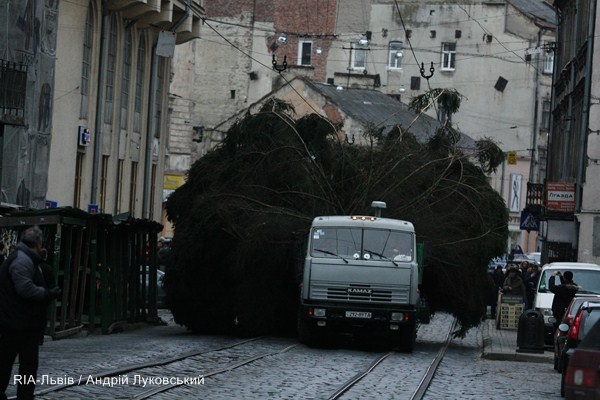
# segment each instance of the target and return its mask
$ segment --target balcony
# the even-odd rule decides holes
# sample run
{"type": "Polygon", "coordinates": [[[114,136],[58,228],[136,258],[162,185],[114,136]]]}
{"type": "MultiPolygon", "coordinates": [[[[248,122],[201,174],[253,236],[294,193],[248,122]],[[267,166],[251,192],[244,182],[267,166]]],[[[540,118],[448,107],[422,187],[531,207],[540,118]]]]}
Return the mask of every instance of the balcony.
{"type": "Polygon", "coordinates": [[[174,25],[176,25],[176,43],[180,44],[196,38],[200,37],[201,20],[205,13],[200,0],[108,0],[108,6],[111,11],[119,11],[125,19],[136,21],[136,25],[141,28],[152,26],[158,27],[167,30],[172,30],[174,25]]]}

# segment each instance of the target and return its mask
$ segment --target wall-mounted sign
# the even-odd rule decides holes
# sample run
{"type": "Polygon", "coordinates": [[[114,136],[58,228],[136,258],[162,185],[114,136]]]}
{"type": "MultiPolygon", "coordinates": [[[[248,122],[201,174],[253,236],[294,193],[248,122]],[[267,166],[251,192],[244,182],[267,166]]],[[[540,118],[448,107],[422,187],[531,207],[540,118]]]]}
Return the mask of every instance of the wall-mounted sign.
{"type": "Polygon", "coordinates": [[[549,211],[569,213],[574,212],[575,206],[575,183],[547,182],[546,193],[547,193],[546,202],[546,210],[549,211]]]}
{"type": "Polygon", "coordinates": [[[516,165],[517,163],[517,152],[515,151],[509,151],[507,154],[507,163],[510,165],[516,165]]]}

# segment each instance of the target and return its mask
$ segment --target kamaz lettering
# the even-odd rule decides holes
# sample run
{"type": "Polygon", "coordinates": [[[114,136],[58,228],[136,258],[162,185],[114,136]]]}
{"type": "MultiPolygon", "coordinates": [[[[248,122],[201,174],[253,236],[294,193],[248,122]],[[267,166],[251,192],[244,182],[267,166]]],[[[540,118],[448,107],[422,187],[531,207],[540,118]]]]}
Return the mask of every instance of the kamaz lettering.
{"type": "Polygon", "coordinates": [[[348,294],[372,294],[372,289],[364,288],[352,288],[352,287],[347,289],[348,294]]]}

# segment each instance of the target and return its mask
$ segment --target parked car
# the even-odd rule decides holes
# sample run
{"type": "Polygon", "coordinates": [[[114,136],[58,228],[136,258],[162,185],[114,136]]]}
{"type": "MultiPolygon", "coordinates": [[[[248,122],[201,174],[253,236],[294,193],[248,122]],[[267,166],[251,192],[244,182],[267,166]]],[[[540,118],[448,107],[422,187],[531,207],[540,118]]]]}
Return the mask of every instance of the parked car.
{"type": "Polygon", "coordinates": [[[569,400],[600,400],[600,322],[596,322],[589,332],[572,354],[565,374],[564,389],[564,395],[569,400]]]}
{"type": "Polygon", "coordinates": [[[526,253],[526,256],[531,259],[534,260],[537,265],[541,265],[541,252],[528,252],[530,253],[526,253]]]}
{"type": "Polygon", "coordinates": [[[600,265],[589,263],[563,262],[554,262],[543,266],[535,296],[534,304],[534,308],[540,312],[544,317],[545,333],[545,343],[548,347],[553,345],[554,329],[555,320],[552,311],[552,302],[554,297],[553,293],[549,291],[549,281],[553,272],[558,271],[564,272],[568,270],[572,272],[574,282],[580,286],[579,295],[600,295],[600,265]]]}
{"type": "Polygon", "coordinates": [[[506,267],[507,261],[506,259],[498,258],[493,258],[488,264],[488,269],[491,270],[495,270],[498,265],[502,267],[503,269],[503,271],[506,267]]]}
{"type": "Polygon", "coordinates": [[[600,302],[593,302],[585,301],[579,308],[570,327],[565,324],[561,324],[558,329],[563,332],[567,332],[567,338],[559,358],[559,369],[562,371],[561,376],[561,395],[565,396],[565,387],[566,373],[572,354],[582,340],[587,336],[594,324],[600,320],[600,302]]]}
{"type": "MultiPolygon", "coordinates": [[[[576,295],[569,305],[566,310],[561,324],[565,324],[570,327],[579,308],[585,301],[595,301],[600,302],[600,295],[576,295]]],[[[559,359],[565,344],[567,337],[568,330],[563,332],[559,329],[557,329],[554,334],[554,367],[558,372],[562,372],[559,363],[559,359]]]]}

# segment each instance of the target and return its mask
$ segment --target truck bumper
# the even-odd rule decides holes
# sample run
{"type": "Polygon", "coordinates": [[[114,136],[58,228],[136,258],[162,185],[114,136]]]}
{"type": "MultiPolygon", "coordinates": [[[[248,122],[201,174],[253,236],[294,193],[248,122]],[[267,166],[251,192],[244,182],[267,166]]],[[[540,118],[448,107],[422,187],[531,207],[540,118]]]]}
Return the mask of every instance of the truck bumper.
{"type": "Polygon", "coordinates": [[[401,306],[397,307],[365,305],[343,304],[303,303],[300,307],[300,313],[299,317],[306,326],[319,330],[340,333],[349,333],[354,334],[359,333],[372,334],[380,336],[392,336],[405,329],[415,327],[416,311],[413,306],[401,306]]]}

